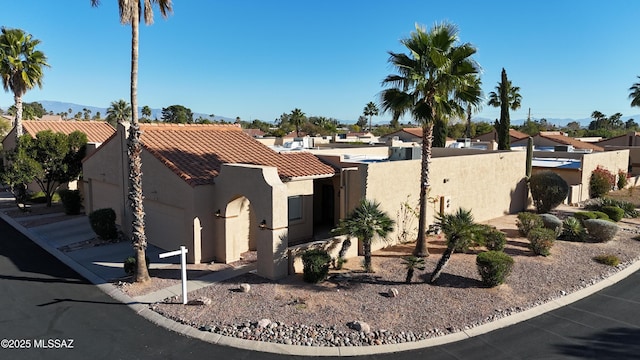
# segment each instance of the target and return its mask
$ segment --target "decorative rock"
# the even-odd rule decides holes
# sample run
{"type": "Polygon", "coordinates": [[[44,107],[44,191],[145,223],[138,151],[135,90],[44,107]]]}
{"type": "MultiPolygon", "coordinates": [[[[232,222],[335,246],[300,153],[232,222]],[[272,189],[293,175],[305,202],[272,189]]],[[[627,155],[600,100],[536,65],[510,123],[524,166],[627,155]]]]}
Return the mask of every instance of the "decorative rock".
{"type": "Polygon", "coordinates": [[[210,298],[204,297],[201,297],[188,301],[188,305],[203,305],[207,306],[211,305],[212,301],[210,298]]]}
{"type": "Polygon", "coordinates": [[[240,286],[240,291],[246,293],[250,291],[250,285],[246,283],[241,283],[240,286]]]}
{"type": "Polygon", "coordinates": [[[271,324],[271,320],[267,319],[260,319],[257,324],[258,328],[264,328],[270,325],[271,324]]]}
{"type": "Polygon", "coordinates": [[[388,290],[388,294],[390,298],[391,297],[394,298],[398,296],[398,290],[395,288],[391,288],[388,290]]]}
{"type": "Polygon", "coordinates": [[[356,331],[359,331],[364,333],[367,334],[371,333],[371,331],[370,326],[365,322],[355,321],[350,324],[350,327],[356,331]]]}

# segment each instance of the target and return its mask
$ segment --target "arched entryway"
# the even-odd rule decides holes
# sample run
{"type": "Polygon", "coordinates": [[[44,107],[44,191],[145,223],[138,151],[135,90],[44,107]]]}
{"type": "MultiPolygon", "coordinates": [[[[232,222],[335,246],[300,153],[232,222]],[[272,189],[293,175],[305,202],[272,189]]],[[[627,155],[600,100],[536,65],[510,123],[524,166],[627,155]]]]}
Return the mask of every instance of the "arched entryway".
{"type": "Polygon", "coordinates": [[[244,196],[237,196],[226,205],[225,212],[225,251],[227,262],[240,260],[243,253],[250,251],[256,251],[256,239],[259,226],[255,216],[255,212],[252,207],[250,201],[244,196]]]}

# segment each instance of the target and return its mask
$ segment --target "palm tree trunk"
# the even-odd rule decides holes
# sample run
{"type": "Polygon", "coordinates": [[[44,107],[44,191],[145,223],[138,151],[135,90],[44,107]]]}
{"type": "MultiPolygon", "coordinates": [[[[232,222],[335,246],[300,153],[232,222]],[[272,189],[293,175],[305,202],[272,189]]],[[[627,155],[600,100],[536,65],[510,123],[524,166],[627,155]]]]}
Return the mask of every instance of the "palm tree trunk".
{"type": "Polygon", "coordinates": [[[418,231],[416,246],[412,254],[418,257],[427,257],[429,254],[426,239],[426,222],[427,210],[428,194],[430,185],[429,180],[429,172],[431,160],[431,153],[433,137],[433,122],[431,121],[423,126],[422,147],[421,177],[420,188],[419,208],[418,231]]]}
{"type": "Polygon", "coordinates": [[[453,247],[447,247],[439,261],[435,269],[431,275],[429,282],[433,284],[437,281],[442,272],[444,268],[447,264],[450,258],[453,253],[454,252],[453,247]]]}
{"type": "Polygon", "coordinates": [[[405,278],[405,283],[409,284],[410,283],[411,283],[414,273],[414,269],[412,268],[408,268],[407,271],[406,280],[405,278]]]}
{"type": "Polygon", "coordinates": [[[131,100],[132,122],[129,132],[128,146],[129,156],[129,196],[133,213],[132,234],[133,247],[136,252],[137,266],[134,278],[134,282],[145,282],[151,280],[146,265],[146,250],[147,244],[145,231],[143,199],[142,185],[141,154],[142,150],[140,142],[140,132],[138,120],[137,101],[138,50],[139,48],[139,9],[138,2],[136,1],[132,8],[132,17],[131,21],[132,33],[131,74],[131,100]]]}
{"type": "Polygon", "coordinates": [[[15,96],[14,94],[14,100],[16,108],[16,110],[15,123],[14,123],[16,131],[16,145],[17,147],[19,136],[20,138],[23,134],[22,118],[23,114],[23,104],[22,97],[16,94],[15,96]]]}
{"type": "Polygon", "coordinates": [[[369,273],[373,272],[372,266],[371,263],[371,239],[365,239],[363,243],[364,257],[364,266],[365,272],[369,273]]]}

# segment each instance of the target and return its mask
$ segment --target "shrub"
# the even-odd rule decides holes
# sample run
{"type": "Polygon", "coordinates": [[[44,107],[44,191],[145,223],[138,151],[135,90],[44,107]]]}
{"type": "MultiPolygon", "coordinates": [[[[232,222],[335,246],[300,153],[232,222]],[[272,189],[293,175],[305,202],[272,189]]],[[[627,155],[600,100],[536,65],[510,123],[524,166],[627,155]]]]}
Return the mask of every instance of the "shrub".
{"type": "Polygon", "coordinates": [[[487,249],[491,251],[503,251],[505,247],[507,241],[506,236],[503,232],[498,230],[495,228],[490,226],[486,226],[483,234],[484,240],[484,244],[487,249]]]}
{"type": "Polygon", "coordinates": [[[557,238],[561,235],[562,231],[562,227],[563,223],[562,222],[559,218],[554,215],[550,214],[540,214],[543,223],[543,227],[549,229],[553,230],[555,233],[557,238]]]}
{"type": "Polygon", "coordinates": [[[529,182],[532,196],[538,213],[546,213],[561,204],[567,196],[569,191],[569,187],[566,181],[557,174],[551,171],[543,171],[533,174],[530,178],[529,182]]]}
{"type": "Polygon", "coordinates": [[[549,256],[551,248],[555,239],[555,233],[553,230],[545,228],[537,228],[530,231],[527,237],[530,242],[529,247],[536,255],[549,256]]]}
{"type": "Polygon", "coordinates": [[[109,239],[116,239],[118,235],[116,225],[115,226],[116,215],[114,210],[110,208],[104,208],[93,211],[89,215],[89,219],[91,227],[96,234],[101,238],[106,240],[109,239]]]}
{"type": "Polygon", "coordinates": [[[564,220],[562,228],[563,230],[561,235],[561,239],[568,241],[580,242],[584,242],[586,238],[586,231],[582,225],[581,221],[573,217],[569,217],[564,220]]]}
{"type": "Polygon", "coordinates": [[[615,182],[615,176],[608,170],[600,166],[598,166],[591,174],[589,182],[589,196],[592,198],[598,198],[603,196],[613,189],[615,182]]]}
{"type": "MultiPolygon", "coordinates": [[[[44,192],[40,191],[29,195],[29,200],[33,203],[42,203],[42,204],[46,203],[46,196],[44,192]]],[[[60,196],[57,192],[52,195],[52,201],[53,203],[60,202],[61,200],[60,196]]]]}
{"type": "Polygon", "coordinates": [[[82,198],[80,192],[77,190],[67,190],[65,189],[58,192],[62,201],[65,213],[65,214],[70,215],[76,215],[80,213],[82,206],[82,198]]]}
{"type": "Polygon", "coordinates": [[[520,235],[526,237],[531,230],[537,228],[542,228],[544,225],[541,217],[537,214],[526,212],[520,212],[517,216],[516,224],[518,228],[520,235]]]}
{"type": "Polygon", "coordinates": [[[613,239],[620,227],[615,223],[606,220],[600,219],[589,219],[582,222],[587,230],[588,234],[597,242],[607,242],[613,239]]]}
{"type": "Polygon", "coordinates": [[[625,211],[622,209],[616,206],[603,206],[601,210],[604,213],[608,215],[609,219],[613,220],[615,222],[619,222],[624,216],[625,211]]]}
{"type": "Polygon", "coordinates": [[[500,251],[487,251],[477,255],[476,260],[476,264],[480,275],[484,284],[490,287],[493,287],[502,284],[510,273],[512,269],[514,261],[512,257],[500,251]]]}
{"type": "Polygon", "coordinates": [[[618,171],[617,188],[619,189],[623,189],[627,184],[628,183],[627,174],[624,170],[623,171],[622,169],[618,171]]]}
{"type": "Polygon", "coordinates": [[[327,251],[320,249],[311,249],[306,251],[302,254],[303,268],[303,280],[310,283],[317,283],[324,280],[327,276],[329,271],[329,263],[331,258],[327,251]]]}
{"type": "Polygon", "coordinates": [[[624,216],[628,218],[637,218],[640,214],[633,203],[626,201],[606,197],[604,198],[599,198],[587,200],[584,205],[585,209],[595,211],[601,211],[604,206],[615,206],[620,208],[624,210],[624,216]]]}
{"type": "Polygon", "coordinates": [[[619,258],[617,256],[609,254],[605,254],[607,255],[600,255],[593,258],[596,262],[606,265],[613,266],[617,266],[620,262],[619,258]]]}
{"type": "Polygon", "coordinates": [[[584,224],[584,221],[590,219],[594,219],[609,220],[609,218],[607,214],[599,211],[579,211],[581,212],[577,212],[572,215],[582,223],[584,224]]]}
{"type": "MultiPolygon", "coordinates": [[[[134,255],[126,258],[123,263],[123,267],[126,274],[130,276],[134,274],[136,270],[137,266],[137,260],[135,254],[134,255]]],[[[147,269],[149,269],[150,261],[148,257],[146,257],[145,260],[147,269]]]]}

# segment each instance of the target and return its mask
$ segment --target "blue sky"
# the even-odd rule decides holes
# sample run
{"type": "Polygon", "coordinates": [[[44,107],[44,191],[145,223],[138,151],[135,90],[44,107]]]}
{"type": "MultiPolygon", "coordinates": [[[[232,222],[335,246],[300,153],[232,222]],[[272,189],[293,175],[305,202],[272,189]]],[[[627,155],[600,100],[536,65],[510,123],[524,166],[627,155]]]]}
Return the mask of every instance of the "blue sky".
{"type": "MultiPolygon", "coordinates": [[[[139,105],[160,108],[175,104],[183,105],[198,113],[272,121],[281,114],[300,107],[307,115],[324,116],[345,120],[356,120],[368,101],[378,102],[381,79],[394,71],[388,64],[388,51],[404,51],[398,40],[409,35],[416,23],[431,27],[435,22],[450,21],[459,27],[461,40],[475,45],[478,49],[476,59],[483,68],[482,78],[485,94],[495,89],[503,66],[514,85],[521,87],[522,108],[511,115],[512,120],[526,118],[529,107],[533,118],[586,119],[595,109],[607,115],[620,112],[626,115],[640,114],[640,109],[630,107],[629,88],[640,74],[640,2],[632,0],[594,1],[529,1],[327,0],[318,1],[304,0],[174,0],[174,13],[164,20],[156,8],[154,25],[141,27],[140,44],[139,105]]],[[[40,48],[48,57],[51,68],[45,70],[44,88],[28,91],[24,101],[52,100],[107,108],[112,101],[129,98],[130,27],[119,24],[117,0],[103,0],[99,8],[91,8],[89,0],[63,1],[22,0],[1,2],[0,25],[23,29],[42,41],[40,48]]],[[[491,119],[499,118],[499,110],[485,105],[476,116],[491,119]]],[[[5,109],[14,103],[12,94],[0,91],[0,107],[5,109]]],[[[374,118],[374,122],[388,121],[389,115],[374,118]]]]}

